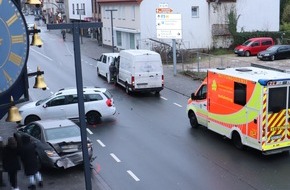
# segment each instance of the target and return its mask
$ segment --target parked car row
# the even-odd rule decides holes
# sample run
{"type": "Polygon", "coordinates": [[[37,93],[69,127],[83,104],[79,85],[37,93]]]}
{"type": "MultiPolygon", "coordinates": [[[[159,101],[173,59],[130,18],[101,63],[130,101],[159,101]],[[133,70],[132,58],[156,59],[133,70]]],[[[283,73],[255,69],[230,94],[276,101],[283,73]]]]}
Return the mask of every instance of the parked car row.
{"type": "Polygon", "coordinates": [[[273,39],[269,37],[262,37],[258,38],[252,38],[248,40],[241,45],[237,46],[234,50],[234,53],[238,55],[239,56],[246,56],[257,55],[257,58],[261,60],[266,60],[273,61],[279,59],[281,59],[290,58],[290,45],[275,45],[273,39]]]}

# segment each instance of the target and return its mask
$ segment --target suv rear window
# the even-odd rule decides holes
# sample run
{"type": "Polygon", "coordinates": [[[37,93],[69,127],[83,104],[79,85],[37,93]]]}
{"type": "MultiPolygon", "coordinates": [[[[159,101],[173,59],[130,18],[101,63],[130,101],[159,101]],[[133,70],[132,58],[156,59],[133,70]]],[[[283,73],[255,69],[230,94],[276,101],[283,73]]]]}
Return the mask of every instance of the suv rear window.
{"type": "Polygon", "coordinates": [[[85,100],[86,102],[93,101],[103,100],[103,97],[99,94],[89,94],[85,95],[85,100]]]}
{"type": "Polygon", "coordinates": [[[111,99],[112,98],[112,94],[108,91],[106,90],[104,93],[105,96],[109,99],[111,99]]]}

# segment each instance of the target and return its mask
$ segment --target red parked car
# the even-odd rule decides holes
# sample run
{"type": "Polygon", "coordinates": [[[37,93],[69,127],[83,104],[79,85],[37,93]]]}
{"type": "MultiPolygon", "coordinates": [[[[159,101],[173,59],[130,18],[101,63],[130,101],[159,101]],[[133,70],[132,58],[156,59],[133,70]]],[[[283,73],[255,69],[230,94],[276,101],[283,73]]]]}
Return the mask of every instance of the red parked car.
{"type": "Polygon", "coordinates": [[[273,39],[269,37],[261,37],[257,38],[252,38],[248,40],[241,45],[237,46],[234,50],[234,53],[240,56],[245,56],[256,55],[260,52],[265,50],[269,47],[275,44],[273,39]]]}

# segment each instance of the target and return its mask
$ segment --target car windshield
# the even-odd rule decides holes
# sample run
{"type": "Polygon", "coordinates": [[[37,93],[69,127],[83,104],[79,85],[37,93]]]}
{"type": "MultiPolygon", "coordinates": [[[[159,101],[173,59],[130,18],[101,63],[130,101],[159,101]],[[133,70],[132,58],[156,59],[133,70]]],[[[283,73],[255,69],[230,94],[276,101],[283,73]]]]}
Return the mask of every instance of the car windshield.
{"type": "Polygon", "coordinates": [[[53,128],[50,128],[45,130],[46,139],[47,141],[52,140],[58,140],[67,138],[76,137],[80,137],[80,128],[78,126],[74,125],[70,126],[62,127],[53,128]]]}
{"type": "Polygon", "coordinates": [[[280,47],[278,46],[272,46],[268,48],[267,49],[267,50],[274,51],[275,51],[280,47]]]}
{"type": "Polygon", "coordinates": [[[43,102],[47,101],[50,97],[43,99],[36,102],[36,106],[41,105],[43,102]]]}
{"type": "Polygon", "coordinates": [[[248,46],[253,42],[250,40],[248,40],[241,45],[245,46],[248,46]]]}

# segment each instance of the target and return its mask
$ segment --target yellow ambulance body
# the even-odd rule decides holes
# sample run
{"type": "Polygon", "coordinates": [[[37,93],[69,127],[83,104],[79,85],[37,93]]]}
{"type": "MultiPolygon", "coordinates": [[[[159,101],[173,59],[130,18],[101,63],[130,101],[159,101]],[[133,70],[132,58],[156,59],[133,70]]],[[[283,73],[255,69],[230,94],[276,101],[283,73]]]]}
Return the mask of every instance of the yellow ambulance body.
{"type": "Polygon", "coordinates": [[[209,69],[207,73],[207,77],[201,85],[188,101],[187,112],[192,127],[196,127],[202,125],[215,132],[225,136],[231,139],[236,147],[240,149],[246,146],[259,150],[264,154],[273,154],[290,150],[290,128],[289,124],[290,120],[290,75],[282,72],[252,67],[244,67],[242,68],[225,68],[209,69]]]}

